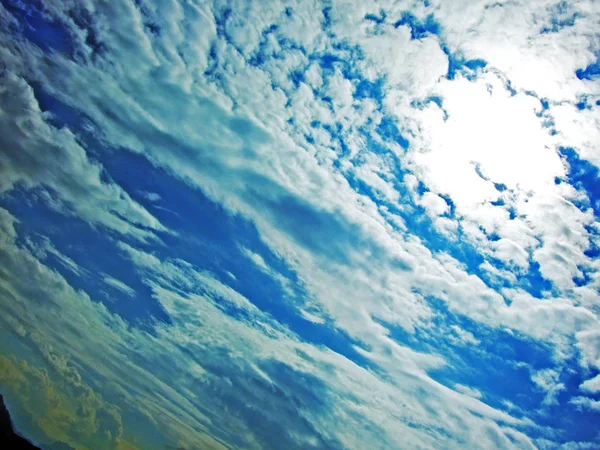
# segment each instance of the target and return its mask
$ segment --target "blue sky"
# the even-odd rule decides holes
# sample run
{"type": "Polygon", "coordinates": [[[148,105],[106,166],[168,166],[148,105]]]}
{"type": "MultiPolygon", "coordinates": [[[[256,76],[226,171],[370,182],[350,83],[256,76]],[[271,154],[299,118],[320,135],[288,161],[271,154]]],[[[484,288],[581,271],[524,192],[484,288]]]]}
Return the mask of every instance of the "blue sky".
{"type": "Polygon", "coordinates": [[[600,181],[600,100],[598,10],[593,1],[328,1],[222,2],[150,0],[99,2],[2,0],[0,10],[0,306],[0,388],[20,430],[42,447],[58,440],[78,449],[249,448],[380,449],[595,449],[600,445],[600,181]]]}

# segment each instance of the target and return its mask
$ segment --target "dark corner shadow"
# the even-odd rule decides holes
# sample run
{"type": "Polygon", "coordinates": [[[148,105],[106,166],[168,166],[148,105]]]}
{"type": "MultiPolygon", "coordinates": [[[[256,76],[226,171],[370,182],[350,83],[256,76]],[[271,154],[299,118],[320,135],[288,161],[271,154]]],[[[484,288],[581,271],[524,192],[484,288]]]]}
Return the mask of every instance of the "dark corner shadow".
{"type": "MultiPolygon", "coordinates": [[[[41,448],[33,444],[14,430],[13,424],[8,410],[5,404],[2,394],[0,394],[0,448],[10,450],[42,450],[41,448]]],[[[48,445],[44,445],[43,450],[73,450],[72,447],[67,444],[60,442],[56,442],[48,445]]]]}
{"type": "Polygon", "coordinates": [[[9,412],[4,402],[3,396],[0,393],[0,447],[8,449],[20,450],[23,449],[40,450],[40,448],[34,445],[26,439],[15,432],[9,412]]]}

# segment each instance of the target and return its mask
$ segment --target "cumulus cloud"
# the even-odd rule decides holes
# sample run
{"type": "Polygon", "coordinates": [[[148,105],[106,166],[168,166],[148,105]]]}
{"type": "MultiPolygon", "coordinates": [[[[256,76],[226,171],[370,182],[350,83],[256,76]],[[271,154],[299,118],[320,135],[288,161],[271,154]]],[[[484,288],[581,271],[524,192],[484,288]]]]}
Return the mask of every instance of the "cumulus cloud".
{"type": "Polygon", "coordinates": [[[580,385],[580,389],[585,392],[594,393],[600,391],[600,375],[597,375],[596,377],[589,379],[585,381],[580,385]]]}

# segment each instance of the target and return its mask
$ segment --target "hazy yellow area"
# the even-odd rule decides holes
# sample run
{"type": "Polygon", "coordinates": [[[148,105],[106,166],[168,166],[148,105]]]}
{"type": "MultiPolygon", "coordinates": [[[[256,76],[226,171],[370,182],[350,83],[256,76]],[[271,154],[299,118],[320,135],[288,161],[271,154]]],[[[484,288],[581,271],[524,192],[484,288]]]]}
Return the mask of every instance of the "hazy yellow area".
{"type": "MultiPolygon", "coordinates": [[[[6,398],[19,407],[21,414],[27,416],[34,428],[50,439],[49,443],[53,441],[60,441],[66,443],[79,450],[115,449],[122,450],[133,450],[137,448],[121,438],[123,429],[120,411],[116,406],[103,400],[91,387],[82,381],[78,373],[72,368],[64,365],[67,375],[58,373],[54,368],[42,368],[31,365],[27,361],[10,356],[0,355],[0,385],[6,398]]],[[[35,437],[43,439],[40,435],[35,437]]]]}

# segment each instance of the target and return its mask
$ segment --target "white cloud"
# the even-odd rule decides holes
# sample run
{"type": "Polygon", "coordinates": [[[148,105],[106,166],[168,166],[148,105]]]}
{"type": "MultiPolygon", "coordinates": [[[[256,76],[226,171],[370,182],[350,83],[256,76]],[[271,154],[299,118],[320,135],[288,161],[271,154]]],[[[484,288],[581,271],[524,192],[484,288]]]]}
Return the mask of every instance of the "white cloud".
{"type": "MultiPolygon", "coordinates": [[[[311,442],[339,442],[347,448],[361,448],[368,443],[382,447],[427,444],[459,449],[463,442],[484,442],[493,437],[504,448],[514,448],[513,441],[523,448],[533,448],[530,440],[510,427],[523,427],[526,423],[435,383],[423,374],[396,371],[392,383],[330,351],[299,341],[285,329],[242,299],[240,295],[207,274],[199,273],[183,261],[163,261],[124,245],[123,249],[130,255],[172,320],[171,324],[155,324],[153,335],[129,327],[99,304],[93,303],[85,293],[75,291],[58,275],[36,261],[32,255],[15,245],[11,216],[2,209],[1,258],[7,271],[1,282],[2,291],[10,290],[18,301],[13,303],[2,300],[5,313],[1,321],[11,330],[13,323],[26,323],[29,330],[24,337],[28,346],[43,346],[91,375],[104,395],[118,399],[117,407],[137,410],[156,423],[167,441],[186,446],[199,444],[219,448],[219,437],[252,448],[261,446],[260,430],[249,427],[248,417],[227,413],[230,408],[249,408],[269,423],[287,427],[287,435],[279,434],[277,438],[302,447],[311,442]],[[220,300],[245,308],[250,315],[236,320],[218,308],[220,300]],[[19,274],[37,265],[35,290],[28,288],[19,274]],[[284,394],[283,402],[274,405],[273,388],[284,394]],[[303,419],[298,418],[294,402],[313,402],[300,409],[303,419]],[[204,395],[211,394],[211,403],[204,403],[204,395]],[[416,422],[423,424],[422,430],[409,425],[416,422]],[[369,430],[365,423],[377,424],[369,430]],[[311,426],[307,428],[302,420],[308,420],[311,426]]],[[[398,357],[410,355],[398,346],[391,346],[398,357]]],[[[127,433],[129,423],[124,416],[123,425],[127,433]]]]}
{"type": "Polygon", "coordinates": [[[120,291],[130,297],[135,297],[135,290],[123,282],[115,278],[108,275],[104,275],[103,280],[106,284],[120,291]]]}
{"type": "Polygon", "coordinates": [[[423,194],[420,200],[420,204],[424,207],[429,215],[433,217],[441,215],[449,211],[449,207],[446,201],[438,195],[431,192],[427,192],[423,194]]]}
{"type": "Polygon", "coordinates": [[[596,400],[586,397],[574,397],[569,402],[583,409],[586,409],[594,411],[600,411],[600,401],[596,400]]]}
{"type": "Polygon", "coordinates": [[[73,133],[66,128],[57,129],[46,121],[31,88],[24,79],[10,73],[5,73],[0,88],[0,123],[2,174],[0,192],[6,192],[19,185],[29,189],[39,187],[50,189],[45,197],[51,206],[63,212],[75,214],[94,225],[101,225],[113,230],[143,239],[150,239],[154,237],[151,230],[163,230],[162,225],[148,212],[133,200],[117,184],[103,181],[102,166],[91,161],[73,133]]]}
{"type": "MultiPolygon", "coordinates": [[[[323,414],[301,410],[318,434],[352,447],[373,445],[358,425],[363,417],[385,430],[380,446],[441,446],[448,433],[465,442],[494,442],[490,447],[534,446],[526,437],[507,428],[518,421],[434,382],[426,373],[445,364],[440,355],[419,353],[392,340],[390,330],[397,326],[410,334],[436,316],[429,299],[441,299],[451,312],[493,328],[507,329],[554,346],[557,364],[581,351],[581,364],[599,367],[597,297],[576,288],[572,278],[594,264],[582,253],[589,243],[593,215],[574,207],[575,189],[553,181],[567,172],[555,148],[572,139],[584,156],[595,162],[594,132],[579,133],[595,121],[592,113],[579,114],[571,105],[580,92],[596,89],[574,77],[574,70],[591,61],[591,54],[573,38],[558,46],[560,36],[528,39],[533,15],[544,13],[546,2],[537,2],[521,15],[515,2],[498,7],[482,2],[432,4],[450,50],[486,59],[491,67],[475,79],[444,79],[449,62],[435,36],[411,41],[408,26],[374,28],[363,20],[373,5],[333,4],[333,38],[321,30],[322,11],[295,4],[290,18],[279,2],[233,4],[230,20],[216,27],[221,5],[148,1],[147,14],[161,30],[152,34],[143,27],[147,18],[132,2],[121,0],[92,6],[96,37],[107,48],[95,55],[68,14],[70,2],[49,2],[54,14],[73,28],[86,63],[70,60],[58,52],[43,56],[31,45],[17,40],[1,50],[12,80],[40,134],[17,138],[36,164],[36,173],[25,172],[26,165],[11,163],[19,178],[7,181],[51,185],[69,202],[62,210],[125,234],[147,237],[162,226],[118,186],[102,181],[100,166],[90,163],[74,135],[46,124],[24,79],[37,81],[67,105],[90,118],[98,138],[117,151],[134,151],[256,225],[262,240],[296,272],[308,295],[297,308],[317,323],[326,319],[370,350],[362,352],[385,372],[391,383],[329,351],[300,342],[227,285],[181,261],[164,261],[123,244],[122,249],[144,274],[157,299],[175,321],[151,338],[136,330],[123,331],[105,311],[63,286],[72,300],[117,329],[149,361],[166,359],[153,376],[138,367],[126,377],[116,365],[105,368],[105,379],[118,380],[122,389],[139,374],[146,386],[164,393],[160,399],[147,398],[141,385],[124,400],[138,400],[153,416],[166,406],[166,422],[196,437],[195,427],[231,438],[235,431],[249,448],[261,445],[241,418],[223,418],[217,410],[209,411],[193,394],[200,385],[208,395],[225,395],[227,381],[254,402],[252,382],[290,392],[295,389],[275,384],[269,360],[283,361],[300,374],[309,373],[327,385],[330,397],[323,414]],[[432,252],[393,210],[408,212],[414,200],[435,217],[435,227],[453,239],[465,239],[486,259],[480,268],[512,286],[498,293],[446,252],[432,252]],[[346,79],[338,64],[329,74],[319,68],[314,51],[335,52],[334,44],[357,44],[366,57],[356,65],[368,79],[385,78],[383,111],[374,101],[355,99],[356,83],[346,79]],[[411,144],[407,152],[398,145],[373,139],[390,152],[389,159],[373,153],[361,131],[373,132],[383,115],[392,115],[411,144]],[[533,261],[539,263],[541,274],[554,284],[542,302],[515,285],[533,261]],[[536,92],[551,97],[558,138],[542,127],[541,102],[523,90],[532,88],[531,74],[549,74],[536,92]],[[41,158],[43,145],[66,141],[57,154],[82,164],[73,171],[41,158]],[[374,199],[358,193],[345,178],[351,174],[378,192],[374,199]],[[233,381],[209,376],[211,363],[242,374],[233,381]],[[217,307],[220,300],[252,317],[245,322],[230,318],[217,307]],[[335,129],[339,121],[347,149],[342,149],[337,135],[311,125],[316,120],[335,129]],[[295,93],[287,71],[310,68],[295,93]],[[430,94],[440,95],[444,105],[413,106],[430,94]],[[263,66],[250,63],[264,41],[268,61],[263,66]],[[439,194],[446,194],[457,208],[453,218],[437,217],[451,210],[439,194]],[[182,349],[204,355],[208,359],[186,362],[182,349]],[[506,86],[507,78],[516,82],[517,93],[512,95],[506,86]],[[181,379],[165,381],[176,366],[181,379]],[[183,405],[181,415],[190,425],[181,424],[175,405],[183,405]],[[291,38],[297,47],[285,49],[283,37],[291,38]],[[428,435],[410,427],[409,422],[422,424],[428,435]],[[214,348],[228,356],[215,362],[214,348]],[[415,194],[420,181],[430,192],[415,194]],[[564,57],[566,70],[553,67],[564,57]],[[408,173],[396,176],[395,163],[408,173]],[[231,431],[218,427],[231,419],[231,431]],[[410,199],[395,188],[405,186],[410,199]]],[[[457,327],[450,338],[474,346],[479,338],[457,327]]],[[[259,254],[245,253],[268,274],[272,270],[259,254]]],[[[81,343],[77,357],[90,367],[101,355],[83,356],[81,343]]],[[[406,4],[386,5],[391,18],[397,18],[406,4]]],[[[587,11],[586,27],[593,12],[584,1],[577,7],[587,11]]],[[[3,44],[11,38],[2,32],[3,44]]]]}
{"type": "Polygon", "coordinates": [[[502,183],[512,189],[534,190],[540,193],[547,191],[554,183],[554,177],[564,175],[564,169],[557,153],[547,147],[550,142],[550,136],[542,127],[534,111],[539,101],[522,93],[512,97],[497,76],[490,73],[473,81],[461,78],[440,83],[439,90],[444,100],[444,108],[448,113],[449,119],[426,123],[430,144],[414,156],[417,169],[429,185],[442,192],[450,194],[460,213],[474,204],[497,199],[500,194],[491,182],[502,183]],[[483,175],[489,182],[476,172],[477,166],[483,175]]]}
{"type": "Polygon", "coordinates": [[[545,369],[532,374],[531,380],[540,388],[546,392],[543,402],[544,405],[558,405],[557,397],[561,391],[565,390],[565,385],[559,381],[560,374],[554,370],[550,369],[545,369]]]}
{"type": "Polygon", "coordinates": [[[591,393],[595,393],[600,391],[600,375],[598,375],[593,378],[589,379],[585,381],[580,385],[580,389],[585,392],[591,393]]]}
{"type": "Polygon", "coordinates": [[[575,147],[582,158],[589,161],[597,167],[600,167],[600,133],[600,114],[597,107],[593,110],[579,110],[575,105],[568,103],[563,103],[551,107],[550,113],[555,123],[556,128],[559,133],[557,140],[560,144],[566,147],[575,147]]]}
{"type": "Polygon", "coordinates": [[[438,1],[432,2],[436,17],[444,27],[444,37],[453,50],[462,50],[468,58],[482,58],[494,67],[504,72],[511,81],[519,88],[536,92],[542,97],[560,100],[574,100],[576,93],[587,87],[574,76],[575,70],[588,65],[594,59],[590,49],[594,44],[594,24],[598,17],[598,11],[592,0],[575,2],[567,6],[580,16],[572,27],[565,27],[558,32],[541,34],[541,30],[551,22],[552,8],[560,3],[552,0],[503,2],[477,1],[461,4],[438,1]]]}
{"type": "Polygon", "coordinates": [[[454,387],[457,391],[476,399],[481,399],[482,395],[480,391],[471,387],[459,384],[456,384],[454,387]]]}
{"type": "Polygon", "coordinates": [[[468,331],[463,329],[456,325],[453,325],[450,327],[454,332],[457,337],[451,336],[451,339],[455,339],[463,345],[477,345],[481,343],[472,333],[468,331]]]}
{"type": "Polygon", "coordinates": [[[385,77],[392,87],[409,93],[416,98],[425,97],[439,79],[446,75],[448,68],[448,59],[441,49],[436,38],[426,38],[418,40],[411,40],[409,26],[402,26],[394,29],[389,25],[385,33],[362,36],[352,28],[344,30],[348,38],[359,43],[369,59],[367,70],[371,70],[380,77],[385,77]]]}

